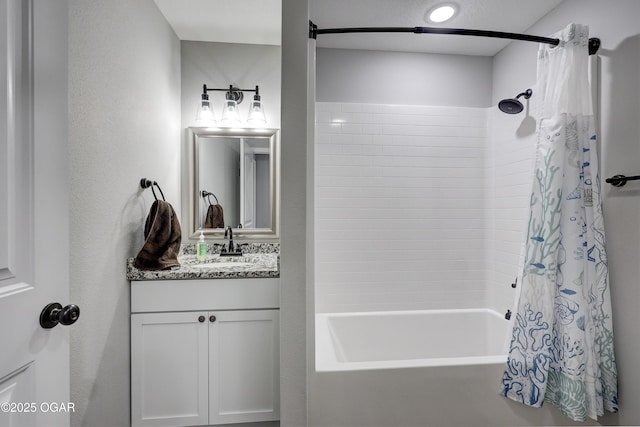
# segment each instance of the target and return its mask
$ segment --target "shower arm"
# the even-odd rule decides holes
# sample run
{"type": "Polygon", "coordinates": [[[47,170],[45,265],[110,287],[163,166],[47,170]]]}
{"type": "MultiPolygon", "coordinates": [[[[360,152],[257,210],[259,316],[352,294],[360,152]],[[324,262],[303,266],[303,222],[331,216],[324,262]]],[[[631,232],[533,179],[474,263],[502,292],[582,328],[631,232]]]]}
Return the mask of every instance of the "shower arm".
{"type": "MultiPolygon", "coordinates": [[[[515,33],[470,29],[448,28],[420,27],[367,27],[345,28],[320,29],[311,21],[309,21],[309,38],[317,39],[317,35],[328,34],[361,33],[404,33],[427,34],[439,34],[462,35],[508,39],[550,44],[555,47],[560,43],[559,39],[515,33]]],[[[600,46],[600,38],[589,38],[589,55],[596,54],[600,46]]]]}

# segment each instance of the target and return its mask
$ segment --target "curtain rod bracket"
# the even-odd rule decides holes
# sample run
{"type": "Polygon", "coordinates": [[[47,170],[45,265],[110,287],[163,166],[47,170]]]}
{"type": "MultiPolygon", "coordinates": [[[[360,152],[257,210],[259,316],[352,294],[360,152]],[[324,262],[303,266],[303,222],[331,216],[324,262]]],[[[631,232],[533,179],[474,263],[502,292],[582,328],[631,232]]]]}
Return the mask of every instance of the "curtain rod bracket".
{"type": "Polygon", "coordinates": [[[310,19],[309,21],[309,38],[314,39],[314,40],[317,39],[317,34],[318,28],[310,19]]]}
{"type": "Polygon", "coordinates": [[[598,38],[590,38],[589,41],[588,47],[589,51],[589,55],[593,55],[597,53],[599,49],[601,44],[601,40],[598,38]]]}

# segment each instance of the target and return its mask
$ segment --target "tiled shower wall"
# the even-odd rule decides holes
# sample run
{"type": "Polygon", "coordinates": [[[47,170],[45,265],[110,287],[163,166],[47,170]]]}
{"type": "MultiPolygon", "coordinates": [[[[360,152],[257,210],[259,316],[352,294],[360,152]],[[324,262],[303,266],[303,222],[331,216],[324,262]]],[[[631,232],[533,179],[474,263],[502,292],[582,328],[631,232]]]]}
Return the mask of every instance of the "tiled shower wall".
{"type": "Polygon", "coordinates": [[[483,108],[405,106],[318,102],[316,106],[315,200],[316,234],[316,311],[352,311],[484,307],[490,291],[487,281],[486,173],[487,121],[488,110],[483,108]]]}
{"type": "Polygon", "coordinates": [[[537,122],[529,112],[529,103],[527,109],[519,115],[508,115],[501,112],[495,107],[488,109],[489,126],[486,157],[487,197],[486,225],[487,229],[487,242],[486,240],[488,297],[486,307],[502,312],[512,308],[516,292],[511,286],[517,276],[520,263],[521,250],[527,226],[535,151],[537,122]]]}

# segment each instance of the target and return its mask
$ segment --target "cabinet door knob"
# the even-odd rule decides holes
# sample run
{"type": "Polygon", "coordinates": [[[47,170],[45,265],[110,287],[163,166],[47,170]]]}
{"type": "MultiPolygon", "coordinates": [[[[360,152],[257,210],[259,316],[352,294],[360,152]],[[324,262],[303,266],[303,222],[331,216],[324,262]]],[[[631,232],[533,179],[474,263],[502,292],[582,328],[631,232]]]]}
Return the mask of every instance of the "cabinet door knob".
{"type": "Polygon", "coordinates": [[[202,316],[202,315],[198,317],[198,321],[201,323],[205,321],[205,316],[202,316]]]}
{"type": "Polygon", "coordinates": [[[209,318],[210,322],[212,322],[212,323],[216,321],[216,317],[215,315],[211,315],[209,318]]]}

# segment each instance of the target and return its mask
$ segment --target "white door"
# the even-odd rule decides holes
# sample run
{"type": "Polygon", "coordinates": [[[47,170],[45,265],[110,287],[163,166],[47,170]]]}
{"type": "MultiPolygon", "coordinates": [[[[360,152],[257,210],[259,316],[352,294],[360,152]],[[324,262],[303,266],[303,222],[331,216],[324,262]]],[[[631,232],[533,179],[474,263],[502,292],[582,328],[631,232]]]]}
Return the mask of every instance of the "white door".
{"type": "Polygon", "coordinates": [[[0,329],[0,426],[68,426],[73,403],[69,401],[69,358],[68,327],[59,325],[50,329],[41,328],[39,317],[43,308],[52,301],[68,305],[68,241],[67,66],[67,0],[3,0],[0,4],[0,78],[5,84],[0,85],[0,164],[0,311],[2,318],[0,329]]]}

